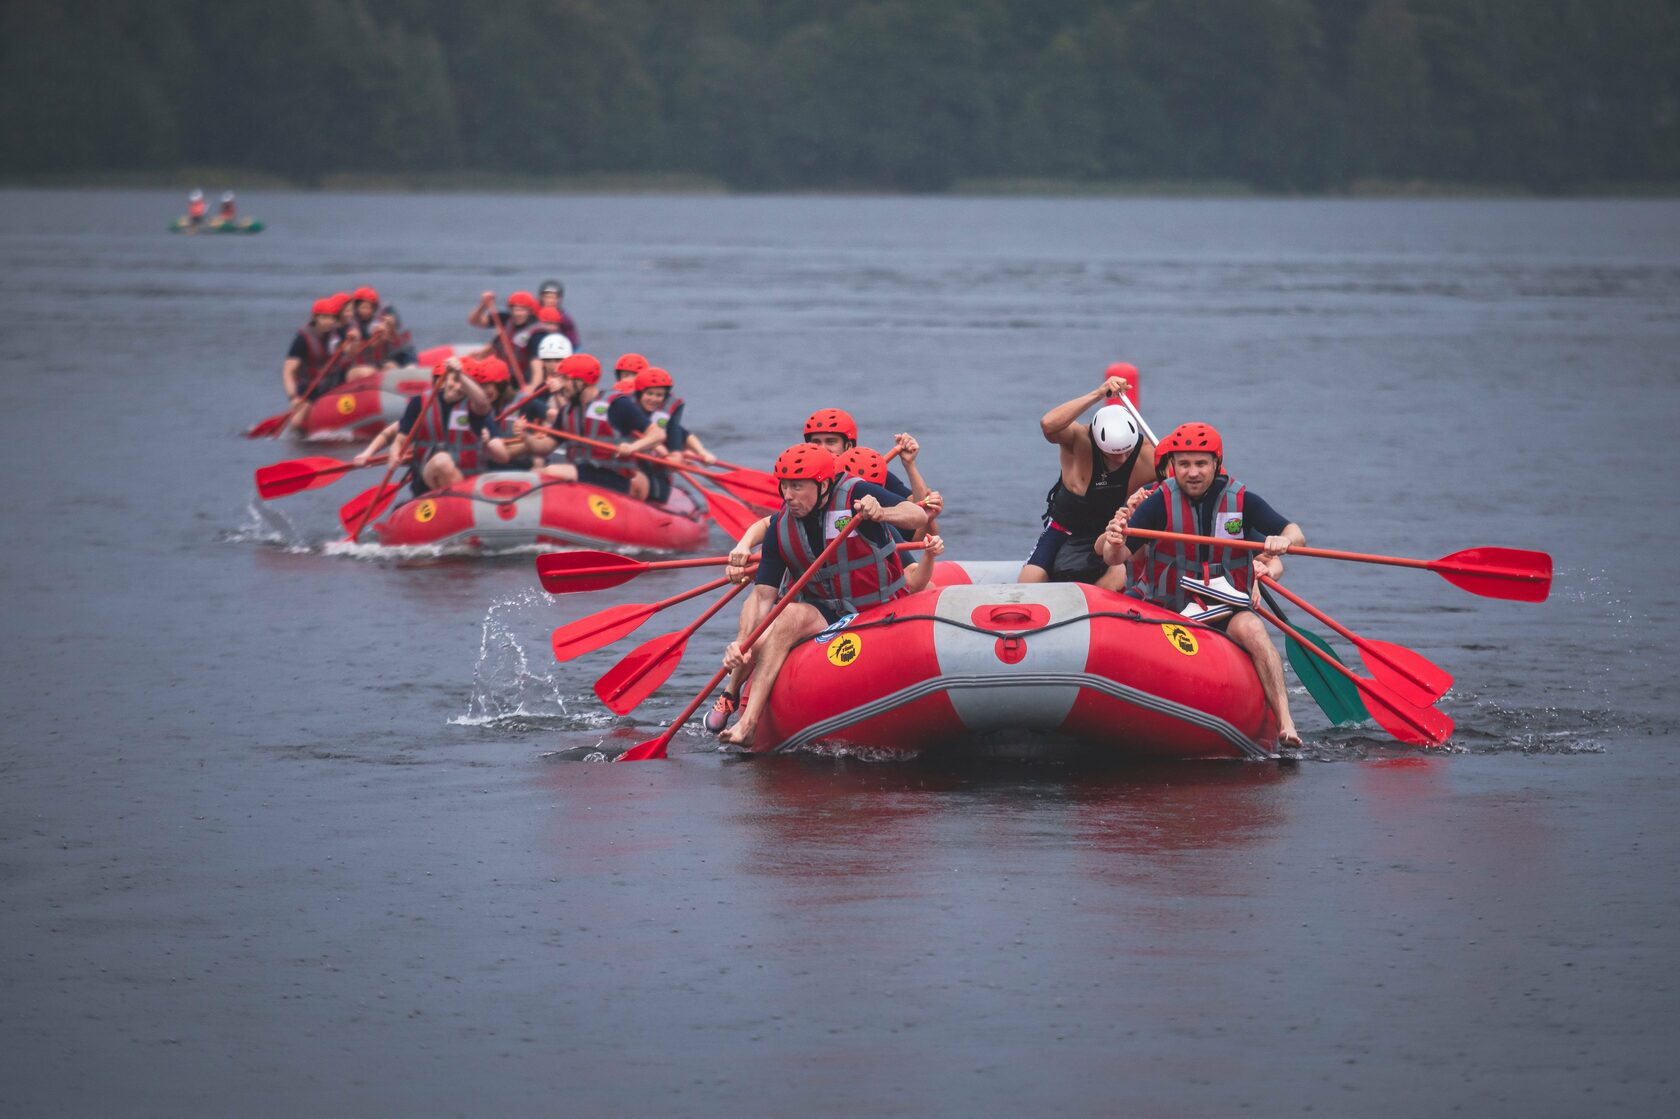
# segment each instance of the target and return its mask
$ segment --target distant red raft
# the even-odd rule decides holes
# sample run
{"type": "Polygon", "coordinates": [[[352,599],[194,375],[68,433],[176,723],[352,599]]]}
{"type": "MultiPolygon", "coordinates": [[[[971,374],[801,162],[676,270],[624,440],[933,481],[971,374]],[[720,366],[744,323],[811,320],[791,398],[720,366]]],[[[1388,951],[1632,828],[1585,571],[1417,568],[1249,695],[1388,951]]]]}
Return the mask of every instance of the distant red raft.
{"type": "Polygon", "coordinates": [[[1248,655],[1221,633],[1135,599],[1076,583],[1040,584],[968,582],[1011,565],[939,563],[942,585],[861,613],[794,649],[785,663],[752,746],[758,753],[840,745],[911,753],[932,749],[976,752],[991,739],[1049,738],[1082,745],[1100,756],[1130,759],[1256,759],[1270,757],[1278,729],[1248,655]]]}
{"type": "Polygon", "coordinates": [[[495,551],[535,544],[567,544],[587,547],[691,552],[705,546],[710,522],[685,493],[675,489],[668,505],[653,505],[617,492],[585,484],[550,481],[533,472],[507,471],[476,475],[455,486],[401,504],[370,528],[379,544],[389,546],[427,545],[495,551]]]}
{"type": "Polygon", "coordinates": [[[325,394],[313,402],[294,431],[302,438],[312,441],[364,441],[370,439],[387,425],[400,419],[410,397],[426,392],[430,386],[430,374],[424,366],[411,366],[379,371],[325,394]]]}

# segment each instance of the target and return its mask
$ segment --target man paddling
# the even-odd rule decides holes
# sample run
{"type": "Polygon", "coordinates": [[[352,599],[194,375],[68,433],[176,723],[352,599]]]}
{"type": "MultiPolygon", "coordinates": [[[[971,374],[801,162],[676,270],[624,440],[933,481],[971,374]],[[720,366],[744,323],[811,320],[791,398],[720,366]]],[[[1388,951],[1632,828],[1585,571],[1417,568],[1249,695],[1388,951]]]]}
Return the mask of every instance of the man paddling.
{"type": "Polygon", "coordinates": [[[467,319],[469,325],[496,330],[496,336],[473,356],[497,356],[511,368],[520,369],[522,379],[528,366],[526,348],[538,325],[537,314],[539,305],[535,296],[525,291],[518,291],[509,296],[506,312],[487,309],[493,302],[495,293],[486,291],[467,319]],[[502,345],[504,336],[509,345],[502,345]]]}
{"type": "Polygon", "coordinates": [[[509,460],[508,450],[491,415],[491,398],[480,378],[491,379],[499,372],[456,357],[434,368],[434,392],[412,397],[399,423],[381,431],[353,461],[363,466],[390,441],[392,461],[400,461],[412,443],[414,450],[409,477],[410,490],[417,496],[453,485],[486,468],[486,459],[499,464],[509,460]],[[436,400],[427,408],[428,398],[434,394],[436,400]]]}
{"type": "Polygon", "coordinates": [[[1148,548],[1141,575],[1127,592],[1180,613],[1197,602],[1206,607],[1226,606],[1235,611],[1221,618],[1203,616],[1202,622],[1221,629],[1252,658],[1268,703],[1279,720],[1279,744],[1297,747],[1301,742],[1290,713],[1280,657],[1260,619],[1243,605],[1256,603],[1259,587],[1255,574],[1280,575],[1282,554],[1306,543],[1301,527],[1278,514],[1264,499],[1224,472],[1222,440],[1216,430],[1203,422],[1182,425],[1162,441],[1171,458],[1171,474],[1134,509],[1127,505],[1116,512],[1097,544],[1100,554],[1113,573],[1124,574],[1134,555],[1148,548]],[[1265,542],[1264,552],[1172,541],[1149,541],[1125,535],[1129,527],[1265,542]]]}
{"type": "MultiPolygon", "coordinates": [[[[555,425],[558,429],[602,443],[615,443],[621,435],[609,419],[611,400],[600,392],[601,364],[593,355],[575,354],[562,360],[558,368],[567,380],[567,403],[560,412],[555,425]]],[[[571,462],[545,466],[542,471],[546,476],[565,481],[577,481],[621,492],[639,500],[646,500],[648,493],[648,479],[632,464],[624,461],[613,452],[570,441],[566,450],[571,462]]]]}
{"type": "MultiPolygon", "coordinates": [[[[784,451],[773,467],[785,505],[773,517],[752,590],[742,606],[738,636],[725,650],[724,665],[733,672],[751,671],[754,686],[736,726],[722,730],[721,741],[750,747],[758,719],[768,702],[782,664],[793,647],[848,614],[899,597],[904,587],[903,570],[888,525],[910,535],[926,527],[927,515],[918,504],[902,500],[884,488],[851,476],[837,475],[834,456],[822,448],[801,443],[784,451]],[[841,545],[838,554],[824,565],[749,651],[743,652],[740,644],[777,601],[783,581],[796,579],[812,564],[847,521],[854,516],[863,522],[841,545]]],[[[732,563],[727,572],[732,578],[745,579],[746,568],[732,563]]]]}
{"type": "Polygon", "coordinates": [[[323,376],[323,372],[333,363],[334,351],[338,344],[338,312],[331,299],[319,299],[312,305],[310,321],[298,330],[289,348],[282,367],[282,384],[287,397],[294,405],[294,416],[304,404],[343,384],[343,369],[335,369],[323,376]]]}
{"type": "Polygon", "coordinates": [[[1044,527],[1026,564],[1017,577],[1019,582],[1071,581],[1099,583],[1107,577],[1109,589],[1123,589],[1122,577],[1111,575],[1093,548],[1112,517],[1134,491],[1154,481],[1152,446],[1120,399],[1130,386],[1126,374],[1136,374],[1135,368],[1122,362],[1109,366],[1104,382],[1092,391],[1058,405],[1041,418],[1042,437],[1059,448],[1059,478],[1048,493],[1044,527]],[[1087,408],[1101,404],[1088,425],[1077,422],[1087,408]]]}
{"type": "MultiPolygon", "coordinates": [[[[824,448],[837,457],[858,445],[858,426],[849,412],[836,408],[823,408],[814,412],[806,419],[803,430],[805,441],[824,448]]],[[[929,489],[921,478],[916,464],[919,453],[919,442],[910,433],[900,433],[894,436],[894,444],[899,450],[899,457],[910,479],[908,484],[889,469],[884,487],[901,498],[918,501],[924,498],[929,489]]]]}

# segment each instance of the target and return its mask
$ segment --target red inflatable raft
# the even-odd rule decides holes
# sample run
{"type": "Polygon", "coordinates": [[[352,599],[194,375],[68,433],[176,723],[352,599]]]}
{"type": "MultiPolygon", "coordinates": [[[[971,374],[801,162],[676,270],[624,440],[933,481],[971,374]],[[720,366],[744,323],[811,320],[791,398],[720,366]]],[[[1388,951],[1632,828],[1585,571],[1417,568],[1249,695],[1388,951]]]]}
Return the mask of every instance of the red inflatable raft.
{"type": "Polygon", "coordinates": [[[856,615],[795,648],[786,661],[753,741],[755,753],[840,745],[916,753],[931,749],[984,749],[988,740],[1055,739],[1127,759],[1271,758],[1277,727],[1248,655],[1220,632],[1135,599],[1076,583],[1026,584],[969,581],[1017,571],[1019,564],[941,564],[939,586],[856,615]]]}
{"type": "Polygon", "coordinates": [[[387,370],[381,370],[324,394],[313,402],[293,431],[302,438],[312,441],[364,441],[370,439],[387,425],[400,419],[410,397],[424,393],[430,386],[430,375],[426,367],[410,366],[387,370]]]}
{"type": "Polygon", "coordinates": [[[505,471],[476,475],[455,486],[401,504],[370,528],[379,544],[387,546],[425,545],[495,551],[535,544],[666,551],[693,551],[705,545],[709,526],[707,517],[682,490],[675,490],[664,506],[635,500],[624,494],[590,485],[549,480],[533,472],[505,471]]]}

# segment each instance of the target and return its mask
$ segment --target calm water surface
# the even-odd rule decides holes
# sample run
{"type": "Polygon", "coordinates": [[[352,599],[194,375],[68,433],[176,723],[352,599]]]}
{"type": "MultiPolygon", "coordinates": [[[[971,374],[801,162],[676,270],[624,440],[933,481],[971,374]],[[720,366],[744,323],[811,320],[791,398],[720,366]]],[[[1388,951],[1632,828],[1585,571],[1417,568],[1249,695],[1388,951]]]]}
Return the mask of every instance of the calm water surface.
{"type": "Polygon", "coordinates": [[[1680,802],[1670,566],[1680,535],[1666,483],[1680,465],[1680,205],[1672,202],[1344,202],[254,195],[241,200],[271,228],[259,238],[167,236],[174,194],[0,192],[0,297],[10,481],[1,491],[0,1106],[15,1114],[1114,1114],[1673,1115],[1680,802]],[[1539,607],[1468,597],[1430,574],[1298,560],[1290,581],[1362,633],[1408,644],[1454,671],[1455,750],[1426,756],[1359,732],[1330,730],[1297,692],[1308,762],[1090,771],[1065,764],[885,765],[839,758],[726,759],[685,735],[666,764],[608,767],[562,759],[645,737],[711,673],[723,633],[702,634],[673,682],[630,721],[602,715],[589,686],[622,649],[560,667],[545,651],[550,629],[614,601],[652,601],[692,583],[660,575],[587,600],[542,595],[527,557],[378,559],[328,548],[349,484],[255,508],[250,471],[296,449],[237,438],[241,427],[277,409],[279,358],[313,297],[371,281],[427,342],[462,340],[476,293],[525,287],[559,274],[591,350],[645,352],[672,370],[708,443],[737,461],[769,461],[816,404],[846,405],[878,446],[903,427],[919,434],[955,557],[1024,556],[1054,467],[1035,418],[1123,357],[1144,369],[1144,412],[1158,430],[1204,418],[1225,433],[1230,468],[1327,546],[1431,557],[1481,543],[1548,549],[1559,565],[1552,601],[1539,607]]]}

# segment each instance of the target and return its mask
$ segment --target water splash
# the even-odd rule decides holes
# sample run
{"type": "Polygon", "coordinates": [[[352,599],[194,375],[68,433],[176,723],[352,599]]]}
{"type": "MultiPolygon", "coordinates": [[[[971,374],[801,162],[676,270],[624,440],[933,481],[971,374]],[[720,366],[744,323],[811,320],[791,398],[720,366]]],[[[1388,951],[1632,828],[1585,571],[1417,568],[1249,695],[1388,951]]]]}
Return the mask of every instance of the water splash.
{"type": "Polygon", "coordinates": [[[291,553],[300,554],[310,552],[313,547],[308,538],[284,512],[270,503],[262,501],[253,491],[247,502],[244,521],[236,528],[222,532],[221,540],[230,543],[253,543],[274,546],[291,553]]]}
{"type": "Polygon", "coordinates": [[[467,712],[449,720],[451,724],[514,730],[554,729],[569,730],[597,730],[619,725],[619,719],[572,690],[577,678],[553,660],[546,638],[554,623],[553,597],[534,589],[492,604],[485,616],[467,712]]]}

